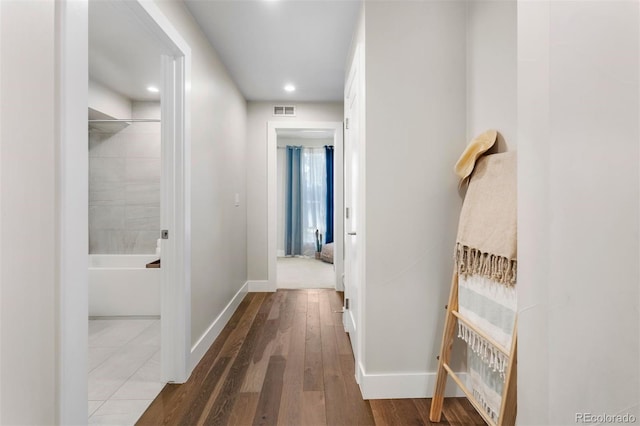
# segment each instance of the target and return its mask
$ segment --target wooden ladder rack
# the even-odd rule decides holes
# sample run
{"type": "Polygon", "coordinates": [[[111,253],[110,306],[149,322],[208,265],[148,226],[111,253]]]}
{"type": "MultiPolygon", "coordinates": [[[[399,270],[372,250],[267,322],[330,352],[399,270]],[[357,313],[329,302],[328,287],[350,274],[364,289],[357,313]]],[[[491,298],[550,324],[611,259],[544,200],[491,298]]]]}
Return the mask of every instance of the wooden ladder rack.
{"type": "Polygon", "coordinates": [[[449,375],[466,396],[472,405],[490,426],[515,426],[516,415],[517,395],[516,385],[517,379],[517,316],[514,325],[511,348],[509,352],[484,332],[461,316],[458,311],[458,273],[454,271],[447,310],[440,354],[438,358],[439,362],[435,389],[430,411],[430,421],[439,422],[441,418],[447,377],[449,375]],[[493,420],[477,401],[462,380],[452,370],[449,364],[457,321],[461,321],[469,328],[480,336],[509,358],[501,400],[500,412],[497,423],[493,420]]]}

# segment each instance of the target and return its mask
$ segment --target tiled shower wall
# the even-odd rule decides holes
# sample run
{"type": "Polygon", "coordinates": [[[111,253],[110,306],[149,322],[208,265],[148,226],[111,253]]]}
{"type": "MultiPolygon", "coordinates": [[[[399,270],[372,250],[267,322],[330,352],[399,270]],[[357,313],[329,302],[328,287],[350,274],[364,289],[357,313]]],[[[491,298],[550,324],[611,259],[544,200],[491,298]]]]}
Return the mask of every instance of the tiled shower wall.
{"type": "MultiPolygon", "coordinates": [[[[160,228],[160,181],[161,125],[157,123],[133,123],[120,131],[110,130],[90,130],[89,138],[89,254],[147,254],[154,253],[160,228]]],[[[132,102],[132,118],[160,118],[160,102],[132,102]]]]}

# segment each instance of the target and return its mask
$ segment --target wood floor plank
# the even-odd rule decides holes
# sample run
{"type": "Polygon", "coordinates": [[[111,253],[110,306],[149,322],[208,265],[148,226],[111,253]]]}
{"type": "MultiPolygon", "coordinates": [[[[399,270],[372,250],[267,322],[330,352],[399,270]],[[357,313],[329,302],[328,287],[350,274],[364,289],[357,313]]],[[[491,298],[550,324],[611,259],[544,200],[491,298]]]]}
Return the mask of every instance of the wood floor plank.
{"type": "Polygon", "coordinates": [[[227,424],[228,419],[238,394],[241,387],[259,337],[263,330],[264,325],[268,316],[274,300],[272,293],[263,298],[263,303],[253,321],[244,341],[227,373],[218,395],[212,395],[212,399],[216,397],[209,411],[204,411],[201,422],[204,416],[204,423],[208,425],[223,425],[227,424]]]}
{"type": "Polygon", "coordinates": [[[394,426],[399,424],[396,419],[393,406],[390,400],[383,400],[379,399],[377,400],[371,400],[370,404],[372,411],[374,417],[375,425],[380,426],[394,426]]]}
{"type": "Polygon", "coordinates": [[[182,385],[168,384],[147,409],[137,424],[154,426],[176,424],[191,407],[192,402],[210,371],[213,367],[216,359],[231,333],[236,329],[244,317],[252,313],[247,311],[256,297],[256,293],[249,293],[243,299],[225,327],[194,370],[188,382],[182,385]]]}
{"type": "Polygon", "coordinates": [[[293,324],[293,317],[295,313],[295,301],[291,291],[281,290],[276,293],[282,293],[278,314],[280,321],[276,335],[273,348],[272,355],[281,355],[286,357],[289,351],[291,333],[291,329],[293,324]]]}
{"type": "Polygon", "coordinates": [[[320,335],[320,319],[319,302],[309,302],[306,319],[306,344],[305,351],[310,352],[321,353],[321,344],[322,346],[320,335]]]}
{"type": "Polygon", "coordinates": [[[252,424],[256,411],[260,395],[259,391],[249,393],[240,393],[237,397],[229,418],[228,425],[233,426],[243,426],[252,424]]]}
{"type": "Polygon", "coordinates": [[[276,425],[278,422],[280,402],[282,395],[285,367],[287,362],[283,356],[271,356],[264,383],[256,409],[253,421],[253,425],[257,426],[276,425]]]}
{"type": "Polygon", "coordinates": [[[275,342],[275,338],[278,331],[279,319],[267,320],[262,334],[260,337],[255,349],[242,386],[240,392],[259,392],[262,388],[268,365],[269,359],[273,353],[275,342]]]}
{"type": "Polygon", "coordinates": [[[159,395],[158,395],[136,423],[136,425],[145,426],[152,426],[172,424],[172,420],[181,416],[181,412],[189,406],[182,397],[187,393],[182,389],[180,385],[172,384],[167,384],[159,395]]]}
{"type": "Polygon", "coordinates": [[[335,326],[343,325],[342,319],[343,301],[342,297],[341,297],[339,292],[333,291],[328,291],[328,295],[331,312],[333,322],[335,326]]]}
{"type": "Polygon", "coordinates": [[[247,333],[251,326],[257,314],[260,310],[265,299],[266,293],[256,293],[256,296],[247,309],[247,311],[237,326],[226,340],[219,356],[233,358],[237,353],[239,349],[246,340],[247,333]]]}
{"type": "Polygon", "coordinates": [[[318,294],[314,292],[313,297],[309,296],[306,324],[305,359],[304,360],[304,378],[303,391],[321,391],[324,389],[323,376],[322,353],[322,345],[320,333],[320,320],[319,309],[318,294]]]}
{"type": "Polygon", "coordinates": [[[191,409],[185,412],[180,423],[183,424],[195,424],[202,415],[208,405],[211,395],[215,393],[215,389],[219,384],[226,371],[231,359],[230,357],[219,357],[215,362],[207,377],[203,382],[198,392],[192,400],[191,405],[191,409]]]}
{"type": "MultiPolygon", "coordinates": [[[[341,327],[340,314],[332,313],[341,301],[341,294],[331,290],[315,290],[280,290],[275,293],[251,293],[247,295],[186,383],[181,385],[168,384],[137,423],[141,425],[176,425],[207,424],[226,425],[273,424],[296,426],[341,425],[371,425],[375,424],[399,426],[415,424],[432,425],[428,422],[430,399],[364,401],[355,380],[355,366],[349,340],[341,327]],[[313,358],[318,350],[320,358],[313,358]]],[[[483,421],[466,399],[454,399],[446,398],[441,425],[484,425],[483,421]]]]}
{"type": "Polygon", "coordinates": [[[283,304],[286,297],[286,293],[282,291],[278,291],[273,295],[274,301],[271,310],[269,314],[268,320],[272,320],[279,319],[280,317],[281,305],[283,304]]]}
{"type": "Polygon", "coordinates": [[[325,402],[327,423],[331,425],[349,425],[353,424],[353,419],[349,412],[348,408],[344,403],[347,399],[347,394],[336,347],[335,332],[333,324],[321,326],[322,354],[324,379],[325,402]]]}
{"type": "Polygon", "coordinates": [[[469,400],[465,398],[456,398],[460,406],[460,409],[468,415],[472,420],[474,425],[480,426],[484,426],[487,424],[482,417],[475,409],[469,400]]]}
{"type": "Polygon", "coordinates": [[[324,391],[304,391],[302,395],[302,419],[301,424],[311,426],[323,426],[327,425],[326,416],[324,396],[324,391]]]}
{"type": "Polygon", "coordinates": [[[304,366],[303,391],[324,391],[324,375],[323,371],[322,354],[317,352],[306,352],[304,359],[304,366]]]}
{"type": "Polygon", "coordinates": [[[253,299],[250,303],[245,313],[237,325],[232,331],[226,340],[218,356],[214,362],[212,367],[213,373],[210,371],[200,385],[200,390],[193,395],[190,410],[184,413],[181,424],[193,424],[206,418],[222,388],[224,382],[227,378],[229,371],[241,348],[247,339],[253,323],[256,317],[263,308],[266,295],[265,293],[256,293],[253,299]],[[219,365],[221,360],[224,360],[224,366],[219,365]]]}
{"type": "Polygon", "coordinates": [[[449,398],[444,400],[443,407],[443,416],[449,423],[451,425],[459,426],[464,425],[464,419],[459,416],[457,403],[455,404],[454,398],[449,398]]]}
{"type": "Polygon", "coordinates": [[[329,301],[329,291],[324,291],[319,293],[319,306],[321,326],[334,325],[334,322],[329,301]]]}
{"type": "Polygon", "coordinates": [[[452,425],[463,425],[467,426],[478,425],[482,425],[486,424],[479,414],[478,414],[469,403],[470,411],[467,406],[466,408],[461,401],[468,402],[465,398],[446,398],[443,405],[443,413],[446,420],[452,425]]]}
{"type": "Polygon", "coordinates": [[[395,399],[391,401],[395,409],[394,411],[399,418],[399,424],[410,426],[423,426],[424,424],[421,416],[413,402],[409,399],[395,399]]]}
{"type": "Polygon", "coordinates": [[[347,407],[349,413],[348,418],[352,419],[353,424],[362,425],[374,425],[375,423],[370,404],[366,401],[362,399],[360,389],[355,380],[355,362],[352,354],[346,355],[339,355],[341,370],[344,380],[347,398],[350,402],[347,407]]]}
{"type": "Polygon", "coordinates": [[[316,304],[319,300],[319,293],[322,291],[317,289],[312,289],[307,291],[308,298],[308,302],[311,303],[316,302],[316,304]]]}
{"type": "Polygon", "coordinates": [[[429,418],[429,413],[431,405],[431,399],[421,398],[423,399],[413,399],[411,400],[416,408],[422,419],[423,424],[427,426],[436,425],[448,425],[447,421],[443,417],[441,423],[432,423],[429,418]]]}
{"type": "Polygon", "coordinates": [[[279,328],[277,331],[276,337],[274,339],[273,346],[272,355],[280,355],[285,356],[289,351],[290,342],[291,334],[291,328],[283,331],[279,328]]]}
{"type": "Polygon", "coordinates": [[[293,323],[293,319],[295,312],[297,300],[297,293],[294,291],[279,290],[278,292],[284,292],[284,299],[281,303],[280,312],[280,323],[279,330],[284,332],[292,327],[293,323]]]}
{"type": "Polygon", "coordinates": [[[308,293],[305,291],[297,291],[297,297],[296,312],[307,312],[308,302],[308,293]]]}
{"type": "Polygon", "coordinates": [[[351,342],[349,336],[349,334],[345,331],[344,326],[342,324],[334,326],[335,334],[336,334],[337,350],[339,355],[348,355],[353,356],[353,352],[351,346],[351,342]]]}
{"type": "Polygon", "coordinates": [[[307,314],[303,311],[299,311],[295,313],[291,334],[289,350],[286,356],[287,362],[284,377],[287,385],[283,392],[280,404],[278,424],[285,425],[300,425],[301,414],[300,409],[302,401],[302,396],[304,377],[304,358],[305,346],[306,324],[307,314]]]}

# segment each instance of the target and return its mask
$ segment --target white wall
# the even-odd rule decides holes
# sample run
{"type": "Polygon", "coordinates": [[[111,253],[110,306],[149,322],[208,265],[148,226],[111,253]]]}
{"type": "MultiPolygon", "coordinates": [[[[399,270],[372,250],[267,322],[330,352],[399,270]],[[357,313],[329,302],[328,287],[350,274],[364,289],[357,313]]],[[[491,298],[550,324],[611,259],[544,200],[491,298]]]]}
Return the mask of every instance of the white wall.
{"type": "Polygon", "coordinates": [[[191,275],[192,343],[196,343],[247,280],[247,258],[246,184],[246,102],[213,49],[182,2],[166,1],[157,1],[158,6],[189,45],[192,52],[191,106],[191,203],[192,268],[191,275]],[[233,205],[236,192],[241,200],[238,208],[233,205]]]}
{"type": "MultiPolygon", "coordinates": [[[[367,2],[365,7],[366,65],[366,221],[364,369],[366,374],[393,374],[399,380],[433,380],[436,368],[444,317],[444,309],[449,293],[453,262],[452,256],[461,201],[457,189],[457,180],[452,168],[466,144],[466,35],[466,5],[461,2],[436,1],[424,2],[367,2]]],[[[432,393],[432,384],[420,384],[422,393],[432,393]]]]}
{"type": "MultiPolygon", "coordinates": [[[[355,33],[352,54],[357,42],[365,45],[366,103],[365,252],[365,300],[363,374],[362,390],[377,397],[428,396],[432,395],[441,336],[453,265],[452,255],[462,198],[452,168],[470,138],[489,128],[496,128],[501,134],[498,150],[515,149],[517,92],[516,77],[516,1],[476,1],[466,2],[366,2],[364,17],[355,33]],[[388,383],[398,383],[394,389],[388,383]]],[[[460,368],[465,348],[459,345],[452,361],[453,367],[460,368]]]]}
{"type": "Polygon", "coordinates": [[[322,147],[326,145],[334,145],[333,139],[308,139],[286,138],[278,137],[277,146],[278,144],[277,161],[277,244],[278,256],[283,256],[285,251],[285,222],[286,202],[285,197],[287,184],[286,173],[286,146],[322,147]]]}
{"type": "Polygon", "coordinates": [[[89,97],[88,104],[89,108],[100,112],[114,118],[126,119],[132,117],[132,105],[131,100],[96,81],[89,79],[89,97]]]}
{"type": "Polygon", "coordinates": [[[469,0],[467,6],[467,141],[488,129],[496,129],[500,133],[496,149],[502,152],[513,149],[516,145],[517,123],[517,4],[516,0],[469,0]]]}
{"type": "Polygon", "coordinates": [[[0,360],[0,423],[9,425],[26,424],[54,424],[56,420],[56,373],[57,369],[56,348],[56,244],[55,201],[56,185],[55,150],[56,145],[55,100],[54,14],[56,5],[52,2],[4,2],[0,3],[0,90],[1,96],[0,119],[0,360]]]}
{"type": "Polygon", "coordinates": [[[518,299],[519,310],[518,423],[523,425],[544,424],[575,424],[577,412],[640,415],[639,332],[639,191],[639,12],[637,2],[523,2],[518,7],[519,284],[518,299]]]}
{"type": "MultiPolygon", "coordinates": [[[[89,254],[154,254],[160,226],[161,129],[161,124],[157,122],[135,122],[124,128],[114,124],[102,125],[89,131],[89,254]]],[[[132,101],[130,117],[137,119],[160,119],[161,110],[160,102],[146,102],[132,101]]]]}
{"type": "Polygon", "coordinates": [[[248,102],[247,108],[247,226],[248,280],[268,280],[268,246],[267,223],[267,121],[328,121],[339,122],[343,121],[343,102],[327,103],[296,103],[296,117],[273,117],[273,105],[284,103],[275,101],[273,102],[248,102]]]}

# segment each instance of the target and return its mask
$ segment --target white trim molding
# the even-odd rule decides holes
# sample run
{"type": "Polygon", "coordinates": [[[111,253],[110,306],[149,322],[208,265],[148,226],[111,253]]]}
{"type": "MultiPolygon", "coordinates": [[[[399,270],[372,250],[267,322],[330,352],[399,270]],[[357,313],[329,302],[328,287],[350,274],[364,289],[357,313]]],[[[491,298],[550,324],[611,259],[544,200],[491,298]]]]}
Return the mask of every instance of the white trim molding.
{"type": "MultiPolygon", "coordinates": [[[[432,398],[437,378],[437,372],[370,374],[366,373],[361,364],[358,373],[359,383],[362,395],[364,399],[387,399],[410,398],[432,398]]],[[[449,376],[446,385],[445,397],[464,397],[465,395],[453,381],[449,376]]],[[[463,373],[456,373],[465,384],[467,380],[467,372],[463,373]]]]}
{"type": "Polygon", "coordinates": [[[58,289],[57,312],[58,323],[57,346],[57,424],[87,424],[87,410],[88,294],[88,158],[87,124],[88,86],[79,82],[88,82],[88,2],[64,0],[55,3],[56,59],[56,122],[57,127],[56,144],[56,235],[57,253],[51,253],[56,256],[57,270],[56,285],[58,289]]]}
{"type": "Polygon", "coordinates": [[[251,280],[247,282],[248,292],[276,292],[277,288],[275,281],[273,282],[266,280],[251,280]]]}
{"type": "Polygon", "coordinates": [[[139,21],[164,47],[166,54],[162,56],[163,85],[162,90],[162,163],[161,186],[161,229],[169,230],[169,239],[162,239],[163,267],[161,273],[162,302],[161,315],[161,377],[164,382],[185,383],[191,374],[191,343],[189,337],[191,333],[191,278],[190,192],[190,112],[189,91],[191,71],[191,48],[154,3],[141,0],[133,1],[117,1],[128,8],[139,21]]]}
{"type": "Polygon", "coordinates": [[[246,295],[249,287],[248,282],[242,286],[223,310],[204,333],[192,347],[190,356],[191,370],[192,371],[202,359],[238,307],[246,295]]]}

